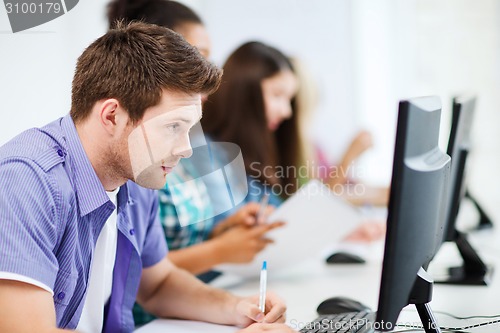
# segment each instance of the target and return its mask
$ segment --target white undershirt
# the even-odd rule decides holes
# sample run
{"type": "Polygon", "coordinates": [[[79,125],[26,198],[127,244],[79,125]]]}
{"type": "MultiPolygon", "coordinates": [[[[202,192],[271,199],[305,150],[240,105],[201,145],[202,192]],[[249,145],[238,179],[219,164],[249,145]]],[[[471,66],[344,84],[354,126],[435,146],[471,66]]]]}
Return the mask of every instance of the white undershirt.
{"type": "Polygon", "coordinates": [[[52,289],[45,284],[43,283],[23,275],[14,273],[6,272],[2,271],[1,273],[0,271],[0,279],[10,280],[22,282],[36,286],[43,289],[47,291],[53,296],[54,293],[52,289]]]}
{"type": "MultiPolygon", "coordinates": [[[[90,333],[101,332],[103,325],[104,307],[111,295],[113,279],[113,271],[117,248],[117,210],[115,209],[106,222],[101,232],[98,237],[91,265],[88,289],[82,313],[77,328],[77,330],[83,333],[90,333]]],[[[106,192],[113,203],[117,206],[117,196],[118,189],[112,192],[106,192]]]]}

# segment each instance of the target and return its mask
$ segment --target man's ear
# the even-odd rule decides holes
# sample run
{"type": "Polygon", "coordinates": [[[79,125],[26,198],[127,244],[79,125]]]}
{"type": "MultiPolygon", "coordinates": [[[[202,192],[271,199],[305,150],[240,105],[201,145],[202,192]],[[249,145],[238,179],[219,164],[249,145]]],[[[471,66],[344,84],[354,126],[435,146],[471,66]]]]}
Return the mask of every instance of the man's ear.
{"type": "Polygon", "coordinates": [[[126,118],[126,114],[116,99],[107,99],[102,101],[99,108],[99,118],[100,122],[103,127],[110,135],[114,135],[122,126],[124,121],[127,122],[127,119],[123,119],[124,117],[126,118]]]}

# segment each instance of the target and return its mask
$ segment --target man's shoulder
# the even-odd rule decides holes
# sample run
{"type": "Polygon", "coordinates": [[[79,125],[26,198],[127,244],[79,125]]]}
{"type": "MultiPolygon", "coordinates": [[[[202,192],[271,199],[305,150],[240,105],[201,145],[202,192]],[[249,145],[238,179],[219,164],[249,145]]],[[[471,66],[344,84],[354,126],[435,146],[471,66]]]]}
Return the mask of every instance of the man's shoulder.
{"type": "Polygon", "coordinates": [[[63,135],[57,125],[58,121],[55,121],[41,128],[31,128],[19,134],[4,145],[0,147],[0,164],[11,162],[29,161],[34,163],[40,167],[43,171],[47,172],[56,165],[64,162],[65,151],[63,135]]]}

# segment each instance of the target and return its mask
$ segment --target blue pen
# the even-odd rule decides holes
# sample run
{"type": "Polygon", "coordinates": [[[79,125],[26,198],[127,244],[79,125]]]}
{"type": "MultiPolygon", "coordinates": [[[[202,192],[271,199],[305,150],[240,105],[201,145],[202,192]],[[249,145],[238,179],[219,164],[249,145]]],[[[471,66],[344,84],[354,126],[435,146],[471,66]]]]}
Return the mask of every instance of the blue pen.
{"type": "Polygon", "coordinates": [[[260,311],[265,314],[266,291],[267,287],[267,262],[263,261],[260,277],[260,288],[259,307],[260,311]]]}

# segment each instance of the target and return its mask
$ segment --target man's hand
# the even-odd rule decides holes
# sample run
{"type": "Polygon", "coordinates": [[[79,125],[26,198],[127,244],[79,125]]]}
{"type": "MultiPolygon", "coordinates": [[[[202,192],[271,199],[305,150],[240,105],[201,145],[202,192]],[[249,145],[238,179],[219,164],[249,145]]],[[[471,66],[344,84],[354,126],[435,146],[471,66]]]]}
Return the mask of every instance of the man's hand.
{"type": "Polygon", "coordinates": [[[285,323],[286,306],[283,301],[272,293],[267,293],[265,313],[261,313],[258,307],[259,296],[244,298],[235,296],[226,291],[211,287],[203,283],[192,275],[176,267],[166,258],[159,263],[143,270],[137,300],[146,310],[162,318],[178,318],[216,323],[226,325],[245,327],[255,322],[266,323],[285,323]]]}
{"type": "Polygon", "coordinates": [[[251,324],[256,322],[261,323],[284,323],[286,320],[286,305],[281,299],[272,293],[267,293],[266,300],[265,313],[261,312],[258,306],[259,296],[255,296],[244,298],[236,304],[235,311],[235,315],[236,325],[240,327],[246,327],[251,324]]]}
{"type": "Polygon", "coordinates": [[[237,332],[238,333],[259,333],[263,332],[276,333],[296,333],[298,332],[294,330],[285,324],[274,323],[270,324],[264,323],[255,323],[244,329],[237,332]]]}

